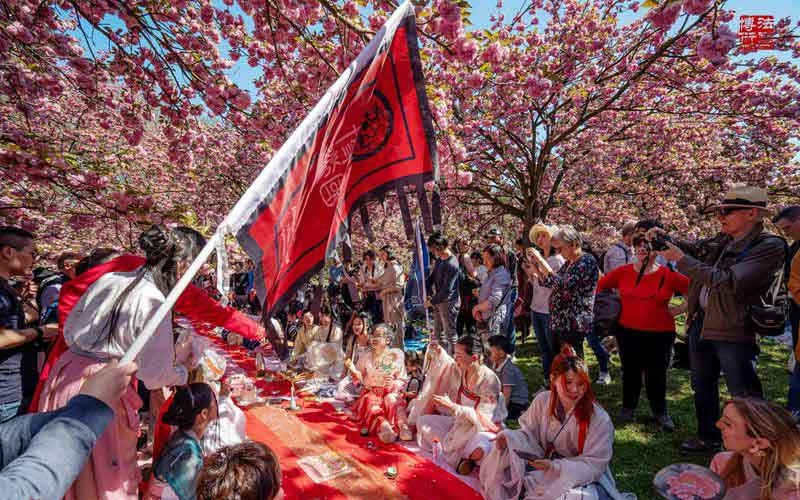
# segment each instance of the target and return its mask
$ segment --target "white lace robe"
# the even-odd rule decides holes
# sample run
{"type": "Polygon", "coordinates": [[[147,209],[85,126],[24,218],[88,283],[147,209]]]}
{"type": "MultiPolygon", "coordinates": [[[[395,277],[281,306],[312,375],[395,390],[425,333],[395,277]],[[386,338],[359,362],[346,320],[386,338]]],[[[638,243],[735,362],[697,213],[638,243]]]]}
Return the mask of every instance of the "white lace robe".
{"type": "Polygon", "coordinates": [[[502,451],[495,446],[481,464],[480,477],[482,492],[486,500],[503,500],[518,499],[524,483],[526,494],[525,499],[571,500],[581,498],[597,498],[594,483],[599,482],[613,500],[627,499],[616,488],[608,466],[611,460],[614,435],[614,427],[608,414],[596,403],[586,434],[583,453],[578,454],[580,425],[574,415],[559,434],[562,424],[548,413],[551,391],[543,391],[537,395],[529,408],[519,419],[520,430],[504,430],[500,434],[506,437],[507,447],[502,451]],[[520,450],[542,458],[549,442],[553,442],[555,452],[563,458],[553,460],[554,467],[546,473],[539,471],[526,472],[525,462],[512,450],[520,450]]]}
{"type": "Polygon", "coordinates": [[[424,449],[431,451],[434,438],[438,438],[441,442],[447,463],[455,468],[461,458],[467,458],[476,448],[482,448],[486,454],[490,449],[490,440],[501,426],[507,415],[506,406],[503,399],[500,381],[492,370],[484,365],[480,366],[477,378],[471,391],[479,400],[471,399],[461,390],[461,375],[456,368],[455,362],[445,351],[441,351],[436,359],[431,360],[423,387],[418,396],[410,405],[410,411],[414,420],[409,417],[409,421],[417,425],[417,443],[424,449]],[[434,395],[446,395],[458,405],[454,412],[438,407],[432,400],[434,395]]]}

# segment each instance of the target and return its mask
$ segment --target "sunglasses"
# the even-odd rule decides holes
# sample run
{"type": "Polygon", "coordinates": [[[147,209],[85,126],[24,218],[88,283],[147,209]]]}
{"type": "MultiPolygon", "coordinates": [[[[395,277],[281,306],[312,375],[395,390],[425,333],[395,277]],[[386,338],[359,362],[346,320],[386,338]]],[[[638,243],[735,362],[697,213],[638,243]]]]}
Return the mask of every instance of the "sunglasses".
{"type": "Polygon", "coordinates": [[[725,207],[721,208],[716,208],[714,212],[716,216],[726,216],[737,211],[748,210],[749,210],[749,208],[739,207],[725,207]]]}

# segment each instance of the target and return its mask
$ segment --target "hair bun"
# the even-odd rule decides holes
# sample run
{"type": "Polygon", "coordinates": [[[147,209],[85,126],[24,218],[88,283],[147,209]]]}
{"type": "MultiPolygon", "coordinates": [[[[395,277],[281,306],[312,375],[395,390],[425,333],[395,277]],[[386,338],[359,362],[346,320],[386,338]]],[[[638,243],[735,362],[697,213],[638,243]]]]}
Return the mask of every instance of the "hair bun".
{"type": "Polygon", "coordinates": [[[164,414],[162,418],[164,422],[170,425],[175,426],[181,426],[187,423],[187,416],[183,410],[182,405],[178,404],[171,404],[170,406],[164,414]]]}
{"type": "Polygon", "coordinates": [[[148,260],[158,260],[168,255],[175,247],[175,241],[171,231],[163,225],[153,225],[139,236],[138,242],[140,248],[146,255],[148,260]]]}
{"type": "Polygon", "coordinates": [[[571,344],[565,342],[562,347],[560,353],[561,355],[569,357],[578,357],[577,353],[571,344]]]}

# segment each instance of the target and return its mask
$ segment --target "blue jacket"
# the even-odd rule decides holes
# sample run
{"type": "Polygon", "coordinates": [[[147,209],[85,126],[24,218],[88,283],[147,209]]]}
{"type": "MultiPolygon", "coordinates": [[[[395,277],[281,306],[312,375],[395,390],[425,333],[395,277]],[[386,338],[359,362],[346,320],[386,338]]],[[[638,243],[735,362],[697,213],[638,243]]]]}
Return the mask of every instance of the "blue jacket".
{"type": "Polygon", "coordinates": [[[62,498],[83,468],[98,438],[113,418],[113,410],[103,402],[93,397],[79,394],[71,399],[66,407],[50,412],[19,416],[0,424],[0,500],[39,499],[53,499],[62,498]]]}

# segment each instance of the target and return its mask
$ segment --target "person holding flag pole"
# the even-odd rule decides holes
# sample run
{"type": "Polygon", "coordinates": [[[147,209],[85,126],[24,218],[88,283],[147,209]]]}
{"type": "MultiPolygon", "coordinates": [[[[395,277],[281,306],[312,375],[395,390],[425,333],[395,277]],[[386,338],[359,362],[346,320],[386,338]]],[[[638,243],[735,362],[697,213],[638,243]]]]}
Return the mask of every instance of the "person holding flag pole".
{"type": "MultiPolygon", "coordinates": [[[[255,263],[255,286],[268,318],[289,300],[300,285],[319,270],[348,232],[349,216],[371,199],[379,199],[390,190],[409,184],[421,186],[438,178],[434,132],[422,74],[413,4],[407,0],[394,12],[373,39],[328,90],[254,181],[199,252],[196,242],[160,225],[142,234],[139,244],[147,257],[146,263],[133,273],[112,273],[101,278],[82,296],[63,328],[70,350],[59,359],[42,394],[42,411],[62,406],[82,379],[100,369],[107,360],[120,359],[121,366],[137,361],[139,378],[150,388],[186,384],[187,368],[174,365],[174,349],[169,316],[176,302],[214,250],[222,245],[226,234],[234,234],[255,263]]],[[[132,387],[115,407],[115,432],[106,431],[93,451],[92,457],[66,498],[136,499],[139,472],[135,454],[138,396],[132,387]]]]}
{"type": "MultiPolygon", "coordinates": [[[[146,257],[144,264],[134,271],[108,273],[97,280],[81,297],[64,323],[64,338],[68,349],[55,363],[41,393],[39,408],[43,412],[61,409],[78,393],[84,381],[102,369],[110,362],[132,352],[142,337],[138,335],[144,323],[151,329],[146,341],[127,359],[123,358],[122,367],[135,360],[138,367],[137,377],[151,390],[169,386],[186,384],[190,366],[175,365],[175,352],[171,318],[163,314],[156,323],[152,320],[166,303],[165,294],[171,289],[184,269],[197,254],[203,239],[199,234],[192,235],[162,226],[154,226],[140,234],[138,242],[146,257]]],[[[89,460],[64,498],[123,499],[136,500],[140,475],[136,452],[139,423],[137,412],[143,404],[133,383],[112,406],[115,420],[97,440],[89,460]]]]}

